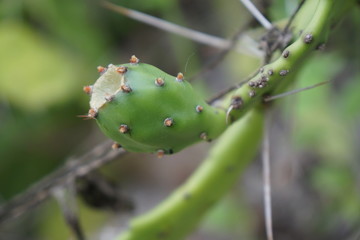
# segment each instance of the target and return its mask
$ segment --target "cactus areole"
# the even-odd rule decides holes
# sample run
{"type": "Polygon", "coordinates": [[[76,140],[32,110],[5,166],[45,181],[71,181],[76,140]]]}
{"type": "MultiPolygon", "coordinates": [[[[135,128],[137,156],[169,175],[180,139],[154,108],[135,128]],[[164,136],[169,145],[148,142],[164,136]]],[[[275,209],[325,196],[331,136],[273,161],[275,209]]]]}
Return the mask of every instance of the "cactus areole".
{"type": "Polygon", "coordinates": [[[205,132],[207,141],[215,138],[223,132],[226,127],[224,110],[215,108],[209,105],[197,94],[189,83],[184,80],[183,74],[179,73],[176,78],[149,64],[140,63],[133,55],[128,64],[116,65],[111,64],[106,68],[98,68],[101,75],[92,87],[87,88],[91,90],[90,110],[87,117],[95,119],[103,133],[115,141],[128,151],[137,152],[152,152],[161,155],[174,153],[196,142],[204,139],[205,132]]]}

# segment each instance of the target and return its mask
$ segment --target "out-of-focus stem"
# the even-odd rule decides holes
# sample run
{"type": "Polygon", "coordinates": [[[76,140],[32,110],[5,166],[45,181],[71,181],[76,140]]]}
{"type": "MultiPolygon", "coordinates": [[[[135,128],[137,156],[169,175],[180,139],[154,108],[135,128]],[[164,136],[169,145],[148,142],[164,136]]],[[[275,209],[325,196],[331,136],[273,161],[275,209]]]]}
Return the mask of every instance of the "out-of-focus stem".
{"type": "Polygon", "coordinates": [[[160,239],[173,240],[183,240],[187,234],[194,229],[207,211],[211,207],[230,189],[237,180],[239,175],[256,154],[262,136],[263,126],[263,114],[262,109],[254,109],[241,119],[228,128],[215,145],[203,163],[189,179],[169,197],[154,209],[146,214],[136,218],[130,223],[130,229],[119,237],[118,240],[156,240],[160,239]]]}

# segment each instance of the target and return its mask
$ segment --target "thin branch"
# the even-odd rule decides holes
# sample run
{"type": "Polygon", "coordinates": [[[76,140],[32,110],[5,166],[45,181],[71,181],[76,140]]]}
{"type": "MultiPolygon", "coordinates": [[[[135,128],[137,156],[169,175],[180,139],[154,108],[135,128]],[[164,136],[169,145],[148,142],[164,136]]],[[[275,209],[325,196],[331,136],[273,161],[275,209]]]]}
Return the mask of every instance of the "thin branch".
{"type": "Polygon", "coordinates": [[[260,68],[259,68],[252,74],[244,80],[243,80],[235,85],[231,86],[228,88],[218,93],[207,101],[208,104],[212,105],[215,101],[220,99],[226,95],[230,92],[241,87],[242,86],[247,83],[247,82],[258,74],[260,70],[260,68]]]}
{"type": "MultiPolygon", "coordinates": [[[[113,11],[121,14],[132,19],[142,22],[168,32],[174,33],[197,42],[221,49],[230,49],[232,45],[231,41],[204,33],[181,26],[175,24],[150,15],[145,14],[141,12],[123,7],[112,3],[107,1],[102,1],[101,4],[106,8],[113,11]]],[[[233,49],[238,52],[245,54],[249,54],[253,56],[263,56],[260,50],[247,44],[236,44],[233,49]]],[[[243,39],[246,41],[247,39],[243,39]]]]}
{"type": "Polygon", "coordinates": [[[283,33],[287,34],[286,33],[288,32],[291,25],[294,19],[298,12],[301,8],[305,2],[305,0],[302,0],[298,5],[297,7],[291,16],[286,25],[283,31],[283,33]]]}
{"type": "MultiPolygon", "coordinates": [[[[265,64],[269,62],[274,52],[286,42],[287,42],[288,36],[287,38],[288,33],[287,32],[296,15],[303,5],[305,1],[306,0],[303,0],[299,5],[290,18],[284,30],[278,36],[279,39],[271,46],[266,46],[269,48],[265,50],[266,54],[264,60],[265,64]]],[[[251,76],[244,80],[243,80],[235,85],[231,86],[225,90],[221,92],[220,92],[211,98],[207,101],[209,104],[213,104],[216,100],[220,99],[230,92],[240,87],[258,74],[261,68],[261,67],[254,72],[251,76]]],[[[276,30],[274,27],[270,32],[276,30]]]]}
{"type": "Polygon", "coordinates": [[[248,21],[247,23],[242,26],[239,30],[230,40],[231,44],[228,49],[224,49],[218,53],[215,57],[208,61],[202,69],[202,70],[190,78],[189,81],[202,77],[205,74],[209,72],[218,66],[222,61],[230,52],[230,51],[236,44],[241,36],[247,29],[251,22],[252,21],[248,21]]]}
{"type": "Polygon", "coordinates": [[[270,30],[274,27],[273,26],[270,21],[267,20],[264,16],[256,7],[250,0],[240,0],[243,4],[249,11],[259,22],[265,29],[270,30]]]}
{"type": "Polygon", "coordinates": [[[77,158],[71,158],[67,165],[60,168],[33,185],[26,191],[16,196],[8,202],[0,206],[0,225],[13,218],[19,217],[51,196],[52,190],[74,180],[75,178],[83,176],[92,171],[108,163],[114,159],[125,153],[125,151],[121,149],[117,150],[111,150],[112,141],[107,141],[97,146],[90,151],[77,158]]]}
{"type": "Polygon", "coordinates": [[[271,125],[271,121],[270,110],[266,108],[265,113],[265,123],[263,141],[262,155],[263,175],[263,186],[264,206],[265,224],[266,230],[267,240],[273,240],[273,233],[272,216],[271,195],[271,191],[270,168],[270,136],[269,136],[271,125]]]}
{"type": "Polygon", "coordinates": [[[327,80],[329,81],[324,81],[313,85],[298,89],[290,91],[280,94],[272,96],[271,96],[264,98],[264,102],[269,102],[273,100],[277,99],[291,95],[302,92],[303,91],[311,89],[327,84],[331,82],[333,80],[327,80]]]}
{"type": "Polygon", "coordinates": [[[57,187],[52,190],[52,194],[57,201],[60,208],[63,214],[65,220],[70,229],[76,237],[77,240],[86,240],[85,235],[80,223],[76,195],[77,194],[74,181],[72,181],[62,186],[57,187]]]}

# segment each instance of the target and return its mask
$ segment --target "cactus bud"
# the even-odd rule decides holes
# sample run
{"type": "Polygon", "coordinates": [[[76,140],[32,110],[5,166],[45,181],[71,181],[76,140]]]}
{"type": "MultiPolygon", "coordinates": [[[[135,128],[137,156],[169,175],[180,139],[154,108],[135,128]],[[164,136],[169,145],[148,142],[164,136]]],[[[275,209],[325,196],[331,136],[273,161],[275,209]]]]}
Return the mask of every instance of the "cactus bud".
{"type": "Polygon", "coordinates": [[[189,145],[199,141],[213,139],[220,135],[226,127],[225,116],[225,111],[208,105],[193,89],[191,85],[184,80],[182,72],[175,77],[171,76],[157,68],[148,64],[140,63],[138,58],[131,56],[130,63],[117,66],[110,64],[93,86],[90,103],[92,113],[87,115],[88,118],[94,118],[103,132],[127,150],[134,152],[148,152],[157,153],[159,157],[177,152],[189,145]],[[199,137],[199,132],[204,134],[199,137]]]}

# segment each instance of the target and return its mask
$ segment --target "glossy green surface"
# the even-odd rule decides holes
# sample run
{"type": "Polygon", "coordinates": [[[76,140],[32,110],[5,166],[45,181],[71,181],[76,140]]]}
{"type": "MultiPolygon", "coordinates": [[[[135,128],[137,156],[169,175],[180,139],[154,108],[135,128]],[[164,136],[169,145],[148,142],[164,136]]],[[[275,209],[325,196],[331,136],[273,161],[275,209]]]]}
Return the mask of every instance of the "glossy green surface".
{"type": "Polygon", "coordinates": [[[126,84],[133,90],[128,93],[121,91],[117,93],[112,101],[106,103],[98,109],[97,122],[103,133],[123,146],[126,150],[136,152],[156,152],[162,149],[167,155],[176,152],[198,141],[202,140],[200,135],[206,132],[208,141],[215,138],[226,129],[225,111],[210,106],[197,94],[189,83],[185,81],[179,81],[174,77],[151,65],[140,63],[138,64],[128,64],[120,65],[128,67],[125,77],[126,84]],[[130,130],[126,133],[121,133],[118,128],[122,125],[127,125],[130,130]],[[164,86],[159,86],[155,84],[155,80],[160,77],[164,80],[164,86]],[[165,126],[164,122],[166,118],[171,118],[173,122],[172,126],[165,126]],[[195,109],[198,105],[204,109],[200,112],[195,109]]]}

